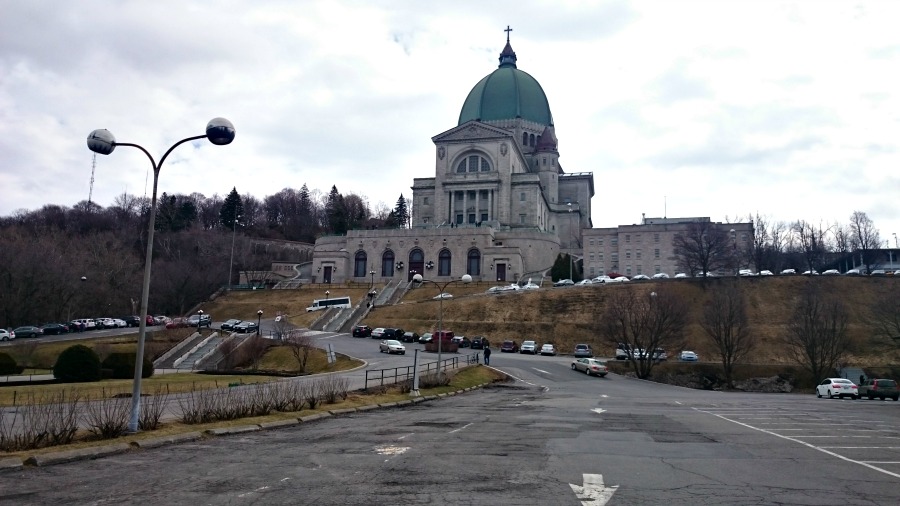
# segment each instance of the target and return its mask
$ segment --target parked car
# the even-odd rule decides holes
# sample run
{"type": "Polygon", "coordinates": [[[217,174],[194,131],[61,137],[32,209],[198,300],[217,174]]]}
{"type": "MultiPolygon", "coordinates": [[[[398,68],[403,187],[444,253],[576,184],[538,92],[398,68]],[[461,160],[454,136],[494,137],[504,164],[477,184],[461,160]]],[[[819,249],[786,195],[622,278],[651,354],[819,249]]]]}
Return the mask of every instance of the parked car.
{"type": "Polygon", "coordinates": [[[250,321],[243,321],[239,323],[234,327],[235,332],[240,333],[252,333],[257,332],[258,327],[256,322],[250,321]]]}
{"type": "Polygon", "coordinates": [[[615,351],[615,360],[626,360],[630,358],[631,347],[626,343],[618,343],[617,347],[615,351]]]}
{"type": "Polygon", "coordinates": [[[740,269],[738,273],[738,275],[742,277],[755,276],[757,275],[750,269],[740,269]]]}
{"type": "Polygon", "coordinates": [[[583,358],[576,358],[571,365],[572,370],[583,372],[588,375],[595,375],[601,377],[605,377],[608,373],[608,368],[601,360],[585,357],[583,358]]]}
{"type": "Polygon", "coordinates": [[[383,353],[394,354],[405,354],[405,346],[401,342],[397,340],[392,339],[390,340],[382,340],[379,344],[379,352],[383,353]]]}
{"type": "Polygon", "coordinates": [[[159,325],[159,323],[156,323],[154,316],[148,314],[147,316],[146,314],[146,326],[152,326],[159,325]]]}
{"type": "Polygon", "coordinates": [[[471,343],[471,349],[483,349],[490,345],[489,341],[486,337],[482,336],[473,336],[471,343]]]}
{"type": "Polygon", "coordinates": [[[587,278],[576,283],[575,282],[576,286],[582,286],[589,285],[593,284],[593,281],[591,279],[587,278]]]}
{"type": "Polygon", "coordinates": [[[500,347],[500,352],[509,352],[514,353],[519,351],[519,347],[515,340],[504,340],[500,347]]]}
{"type": "Polygon", "coordinates": [[[686,278],[688,277],[686,273],[676,273],[674,277],[674,278],[679,279],[686,278]]]}
{"type": "Polygon", "coordinates": [[[489,293],[500,293],[514,291],[519,291],[521,288],[517,284],[513,283],[508,285],[503,285],[490,287],[486,292],[489,293]]]}
{"type": "Polygon", "coordinates": [[[58,335],[70,332],[69,331],[69,327],[67,325],[58,323],[44,323],[40,328],[45,335],[58,335]]]}
{"type": "Polygon", "coordinates": [[[609,276],[605,275],[599,275],[599,276],[592,278],[592,283],[597,284],[602,284],[612,279],[609,276]]]}
{"type": "Polygon", "coordinates": [[[593,354],[591,346],[587,344],[576,344],[573,352],[573,356],[577,358],[592,358],[593,354]]]}
{"type": "Polygon", "coordinates": [[[165,329],[172,329],[185,328],[189,326],[186,318],[177,317],[172,319],[165,324],[165,329]]]}
{"type": "Polygon", "coordinates": [[[668,279],[669,277],[670,276],[666,273],[662,272],[658,273],[657,273],[652,276],[653,279],[668,279]]]}
{"type": "Polygon", "coordinates": [[[443,292],[433,297],[434,300],[447,299],[452,299],[453,295],[449,293],[445,292],[443,292]]]}
{"type": "Polygon", "coordinates": [[[682,361],[691,362],[695,362],[699,360],[699,356],[693,351],[685,350],[680,353],[679,358],[682,361]]]}
{"type": "Polygon", "coordinates": [[[78,320],[74,320],[67,323],[67,324],[71,332],[82,332],[86,329],[85,328],[84,324],[78,320]]]}
{"type": "Polygon", "coordinates": [[[883,269],[875,269],[870,272],[870,276],[885,276],[887,272],[883,269]]]}
{"type": "Polygon", "coordinates": [[[400,328],[384,328],[384,330],[381,337],[384,339],[388,339],[401,340],[406,332],[400,328]]]}
{"type": "Polygon", "coordinates": [[[461,348],[469,348],[471,345],[471,341],[468,337],[464,336],[462,336],[460,342],[459,340],[458,346],[461,348]]]}
{"type": "Polygon", "coordinates": [[[759,273],[760,276],[771,276],[774,274],[769,270],[761,270],[759,273]]]}
{"type": "Polygon", "coordinates": [[[20,339],[25,338],[31,338],[40,337],[43,335],[43,331],[39,328],[34,326],[21,326],[13,330],[15,337],[20,339]]]}
{"type": "Polygon", "coordinates": [[[421,344],[425,344],[433,341],[433,337],[432,333],[423,333],[419,338],[419,343],[421,344]]]}
{"type": "Polygon", "coordinates": [[[367,337],[371,336],[373,329],[367,325],[357,325],[353,327],[353,328],[351,333],[353,337],[367,337]]]}
{"type": "Polygon", "coordinates": [[[781,275],[794,275],[796,274],[796,270],[791,268],[787,268],[789,269],[785,269],[780,272],[781,275]]]}
{"type": "Polygon", "coordinates": [[[557,351],[552,343],[548,343],[543,345],[542,345],[540,353],[543,356],[556,356],[557,351]]]}
{"type": "Polygon", "coordinates": [[[84,330],[93,330],[97,328],[97,324],[95,320],[91,318],[83,318],[81,319],[73,320],[78,322],[82,325],[84,330]]]}
{"type": "Polygon", "coordinates": [[[900,400],[900,393],[897,382],[891,379],[882,379],[875,378],[868,379],[858,386],[858,393],[859,397],[866,397],[870,400],[877,398],[884,400],[890,398],[896,401],[900,400]]]}
{"type": "Polygon", "coordinates": [[[807,276],[816,276],[820,274],[814,269],[811,269],[803,272],[802,275],[807,276]]]}
{"type": "Polygon", "coordinates": [[[652,279],[648,276],[643,274],[637,274],[630,279],[633,281],[641,281],[648,280],[652,279]]]}
{"type": "Polygon", "coordinates": [[[15,334],[13,331],[9,331],[5,329],[0,329],[0,341],[9,341],[15,339],[15,334]]]}
{"type": "Polygon", "coordinates": [[[228,319],[220,325],[220,329],[224,331],[233,331],[236,325],[243,321],[239,319],[228,319]]]}
{"type": "Polygon", "coordinates": [[[559,287],[572,286],[575,284],[573,280],[569,279],[561,279],[553,283],[553,287],[559,287]]]}
{"type": "Polygon", "coordinates": [[[109,318],[107,319],[110,324],[111,324],[111,328],[125,328],[127,327],[127,323],[123,319],[115,318],[109,318]]]}
{"type": "Polygon", "coordinates": [[[385,328],[384,328],[378,327],[380,328],[375,328],[371,331],[370,336],[373,339],[381,339],[384,334],[385,330],[385,328]]]}
{"type": "Polygon", "coordinates": [[[188,326],[199,327],[205,327],[210,328],[212,319],[211,320],[211,315],[203,313],[205,314],[195,314],[188,317],[188,326]]]}
{"type": "Polygon", "coordinates": [[[822,272],[822,275],[831,275],[835,276],[840,275],[840,272],[836,269],[829,269],[822,272]]]}
{"type": "Polygon", "coordinates": [[[848,270],[845,274],[845,275],[850,276],[859,276],[861,275],[861,271],[856,268],[848,270]]]}
{"type": "Polygon", "coordinates": [[[409,331],[403,333],[402,341],[407,343],[411,343],[418,342],[418,341],[420,337],[417,333],[409,331]]]}
{"type": "Polygon", "coordinates": [[[523,342],[519,350],[520,353],[524,354],[526,353],[534,355],[538,354],[538,346],[536,342],[532,340],[528,340],[523,342]]]}
{"type": "Polygon", "coordinates": [[[140,327],[140,316],[134,315],[130,316],[125,316],[120,318],[126,323],[126,327],[140,327]]]}
{"type": "Polygon", "coordinates": [[[529,278],[527,282],[521,287],[524,290],[536,290],[540,288],[540,286],[532,282],[530,278],[529,278]]]}
{"type": "Polygon", "coordinates": [[[829,398],[840,397],[838,398],[849,397],[856,399],[859,397],[857,385],[848,379],[840,378],[827,378],[820,383],[816,388],[816,394],[819,398],[826,396],[829,398]]]}
{"type": "Polygon", "coordinates": [[[626,276],[620,276],[616,277],[606,281],[606,283],[610,283],[610,284],[614,283],[618,283],[629,282],[630,281],[628,277],[626,276]]]}

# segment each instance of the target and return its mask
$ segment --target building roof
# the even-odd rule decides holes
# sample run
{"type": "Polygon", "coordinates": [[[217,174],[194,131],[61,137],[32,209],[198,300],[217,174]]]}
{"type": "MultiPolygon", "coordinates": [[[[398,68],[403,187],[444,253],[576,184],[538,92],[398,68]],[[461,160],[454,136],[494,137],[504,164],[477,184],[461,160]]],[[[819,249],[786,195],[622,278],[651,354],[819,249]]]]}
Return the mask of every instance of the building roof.
{"type": "Polygon", "coordinates": [[[475,85],[468,95],[461,110],[458,123],[460,125],[471,120],[486,121],[515,119],[520,118],[548,126],[553,124],[548,100],[541,86],[532,76],[516,67],[516,56],[508,41],[499,59],[500,63],[498,69],[482,79],[475,85]]]}

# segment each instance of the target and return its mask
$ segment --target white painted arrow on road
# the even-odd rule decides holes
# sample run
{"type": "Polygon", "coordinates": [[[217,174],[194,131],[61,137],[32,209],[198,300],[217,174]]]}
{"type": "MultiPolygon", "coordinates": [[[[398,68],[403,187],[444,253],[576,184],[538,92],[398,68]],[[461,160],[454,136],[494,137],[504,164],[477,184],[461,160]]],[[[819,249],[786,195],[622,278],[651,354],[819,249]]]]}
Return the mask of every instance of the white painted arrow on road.
{"type": "Polygon", "coordinates": [[[601,414],[607,411],[601,408],[595,408],[590,411],[600,414],[601,414]]]}
{"type": "Polygon", "coordinates": [[[613,486],[609,487],[605,486],[602,474],[589,474],[585,473],[583,476],[583,486],[569,484],[573,491],[581,502],[583,506],[603,506],[610,500],[618,488],[618,486],[613,486]]]}

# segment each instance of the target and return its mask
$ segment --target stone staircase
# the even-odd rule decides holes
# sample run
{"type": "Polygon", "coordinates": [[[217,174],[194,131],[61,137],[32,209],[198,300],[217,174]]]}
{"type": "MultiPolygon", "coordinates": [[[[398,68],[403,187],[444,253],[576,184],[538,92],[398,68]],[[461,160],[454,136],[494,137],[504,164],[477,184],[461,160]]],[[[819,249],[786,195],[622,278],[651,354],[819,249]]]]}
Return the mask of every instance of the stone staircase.
{"type": "Polygon", "coordinates": [[[216,331],[202,340],[173,363],[175,369],[182,370],[196,370],[203,359],[212,354],[223,340],[216,331]]]}

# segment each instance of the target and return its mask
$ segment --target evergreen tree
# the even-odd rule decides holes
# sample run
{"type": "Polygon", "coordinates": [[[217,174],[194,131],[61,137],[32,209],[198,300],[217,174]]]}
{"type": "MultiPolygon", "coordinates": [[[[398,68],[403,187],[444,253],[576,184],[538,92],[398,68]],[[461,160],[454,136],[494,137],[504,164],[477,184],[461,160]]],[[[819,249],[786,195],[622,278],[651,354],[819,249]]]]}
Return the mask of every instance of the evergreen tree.
{"type": "Polygon", "coordinates": [[[235,222],[240,220],[244,213],[243,202],[235,187],[233,188],[224,201],[219,213],[220,221],[223,227],[230,230],[236,226],[235,222]]]}
{"type": "Polygon", "coordinates": [[[333,185],[326,204],[326,212],[330,229],[333,234],[346,234],[348,227],[348,223],[347,214],[342,195],[338,192],[337,187],[333,185]]]}
{"type": "Polygon", "coordinates": [[[307,185],[304,183],[299,192],[297,209],[298,215],[298,219],[300,223],[300,235],[302,241],[315,242],[315,223],[314,208],[307,185]]]}
{"type": "Polygon", "coordinates": [[[401,194],[393,211],[395,222],[393,225],[399,228],[408,228],[410,224],[410,214],[405,197],[401,194]]]}

